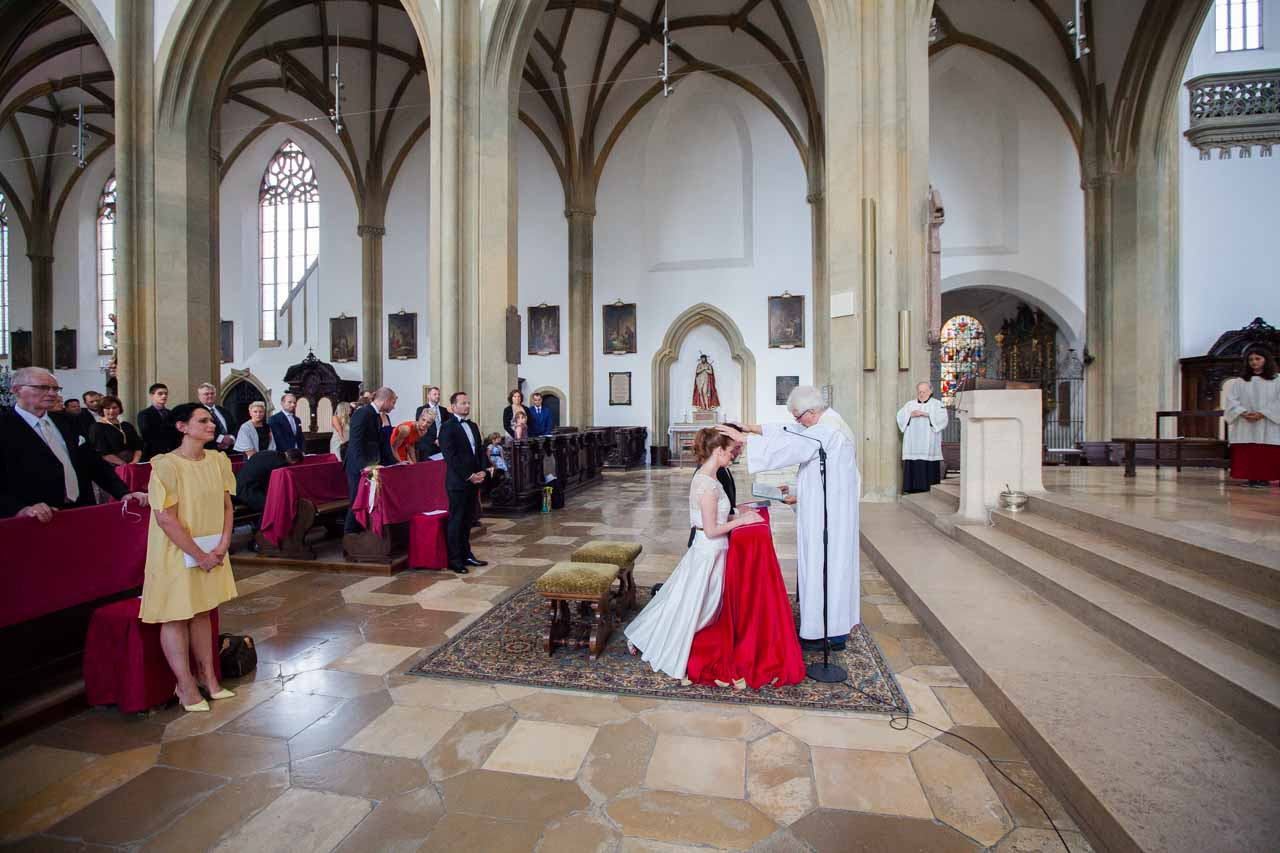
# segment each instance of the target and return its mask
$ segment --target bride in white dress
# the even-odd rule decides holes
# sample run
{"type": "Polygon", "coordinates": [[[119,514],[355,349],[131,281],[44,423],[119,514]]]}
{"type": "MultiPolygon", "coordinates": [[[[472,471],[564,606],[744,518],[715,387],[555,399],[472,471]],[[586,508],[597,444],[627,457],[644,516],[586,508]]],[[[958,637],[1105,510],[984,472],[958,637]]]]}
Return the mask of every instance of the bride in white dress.
{"type": "Polygon", "coordinates": [[[729,521],[730,507],[728,498],[716,477],[716,470],[732,463],[733,440],[709,428],[699,431],[694,444],[696,457],[701,464],[690,485],[689,502],[690,524],[697,528],[693,543],[667,581],[644,609],[624,630],[630,648],[655,670],[684,681],[691,646],[696,632],[712,622],[719,613],[729,532],[739,526],[761,521],[759,514],[751,511],[739,514],[729,521]]]}

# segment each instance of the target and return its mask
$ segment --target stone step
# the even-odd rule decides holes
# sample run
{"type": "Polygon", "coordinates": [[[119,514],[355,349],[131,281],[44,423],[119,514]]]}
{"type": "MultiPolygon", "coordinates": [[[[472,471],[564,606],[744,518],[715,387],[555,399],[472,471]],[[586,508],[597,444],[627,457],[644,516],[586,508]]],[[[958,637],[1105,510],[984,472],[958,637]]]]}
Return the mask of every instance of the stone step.
{"type": "Polygon", "coordinates": [[[1235,643],[1248,647],[1275,661],[1280,661],[1280,603],[1215,578],[1134,549],[1104,535],[1060,522],[1032,512],[1011,513],[999,511],[992,513],[996,528],[1116,584],[1182,616],[1203,624],[1235,643]]]}
{"type": "Polygon", "coordinates": [[[996,528],[977,525],[955,525],[955,539],[1056,605],[1272,743],[1280,746],[1280,664],[1232,642],[1201,625],[1164,609],[1140,596],[996,528]]]}
{"type": "Polygon", "coordinates": [[[1026,509],[1044,517],[1113,539],[1150,556],[1168,561],[1280,603],[1280,549],[1235,540],[1187,527],[1179,523],[1102,506],[1049,492],[1030,496],[1026,509]]]}
{"type": "Polygon", "coordinates": [[[955,514],[957,507],[952,505],[945,496],[937,493],[935,486],[935,491],[905,495],[900,499],[901,503],[918,517],[934,526],[950,536],[952,524],[947,518],[955,514]]]}
{"type": "Polygon", "coordinates": [[[1096,849],[1158,851],[1271,850],[1280,831],[1280,810],[1274,806],[1274,791],[1280,790],[1280,750],[1178,683],[970,550],[965,549],[899,504],[862,504],[861,539],[865,552],[1073,815],[1096,849]]]}

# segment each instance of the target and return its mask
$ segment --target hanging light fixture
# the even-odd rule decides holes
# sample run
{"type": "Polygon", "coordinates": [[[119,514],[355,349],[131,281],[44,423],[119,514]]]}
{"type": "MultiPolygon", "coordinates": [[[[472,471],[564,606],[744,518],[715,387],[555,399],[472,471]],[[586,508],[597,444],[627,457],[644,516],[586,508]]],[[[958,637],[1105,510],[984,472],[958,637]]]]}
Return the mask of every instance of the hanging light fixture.
{"type": "Polygon", "coordinates": [[[1066,23],[1066,29],[1074,44],[1075,56],[1077,61],[1091,52],[1083,24],[1083,8],[1086,0],[1075,0],[1074,17],[1066,23]]]}
{"type": "MultiPolygon", "coordinates": [[[[83,22],[81,22],[81,42],[79,48],[79,87],[81,101],[76,110],[76,139],[73,150],[78,169],[84,169],[87,163],[86,154],[86,133],[83,98],[84,92],[84,71],[83,38],[85,31],[83,22]]],[[[61,119],[59,114],[54,120],[60,123],[61,119]]]]}
{"type": "Polygon", "coordinates": [[[334,127],[335,133],[340,135],[343,131],[341,109],[342,93],[345,86],[341,76],[340,56],[341,10],[335,9],[336,13],[335,26],[335,61],[334,70],[331,75],[334,86],[334,103],[329,112],[329,116],[334,127]]]}
{"type": "Polygon", "coordinates": [[[669,2],[663,2],[663,47],[662,62],[658,69],[662,85],[663,96],[667,97],[674,92],[675,87],[670,82],[670,50],[672,43],[670,35],[668,14],[669,2]]]}

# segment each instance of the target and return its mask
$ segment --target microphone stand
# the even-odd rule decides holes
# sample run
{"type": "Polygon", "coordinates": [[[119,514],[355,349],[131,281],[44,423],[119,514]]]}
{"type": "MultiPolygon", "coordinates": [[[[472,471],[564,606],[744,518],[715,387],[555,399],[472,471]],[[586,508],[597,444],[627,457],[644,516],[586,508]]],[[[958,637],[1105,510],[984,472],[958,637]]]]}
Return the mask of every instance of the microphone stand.
{"type": "Polygon", "coordinates": [[[836,683],[845,681],[848,677],[847,671],[841,667],[830,662],[830,645],[828,621],[828,568],[829,536],[827,490],[827,454],[823,442],[812,436],[790,430],[784,427],[782,431],[816,442],[819,447],[819,466],[823,496],[823,607],[823,659],[821,663],[811,663],[806,666],[806,676],[821,683],[836,683]]]}

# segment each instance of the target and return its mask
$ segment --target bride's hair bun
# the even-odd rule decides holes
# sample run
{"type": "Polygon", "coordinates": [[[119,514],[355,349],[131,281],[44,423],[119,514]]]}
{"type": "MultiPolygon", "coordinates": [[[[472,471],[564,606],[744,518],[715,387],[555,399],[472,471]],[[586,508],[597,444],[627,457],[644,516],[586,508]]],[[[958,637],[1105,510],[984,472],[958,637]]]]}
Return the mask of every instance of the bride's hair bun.
{"type": "Polygon", "coordinates": [[[697,433],[694,443],[694,451],[697,462],[701,464],[711,457],[716,449],[732,447],[734,441],[729,436],[721,433],[714,428],[703,428],[697,433]]]}

